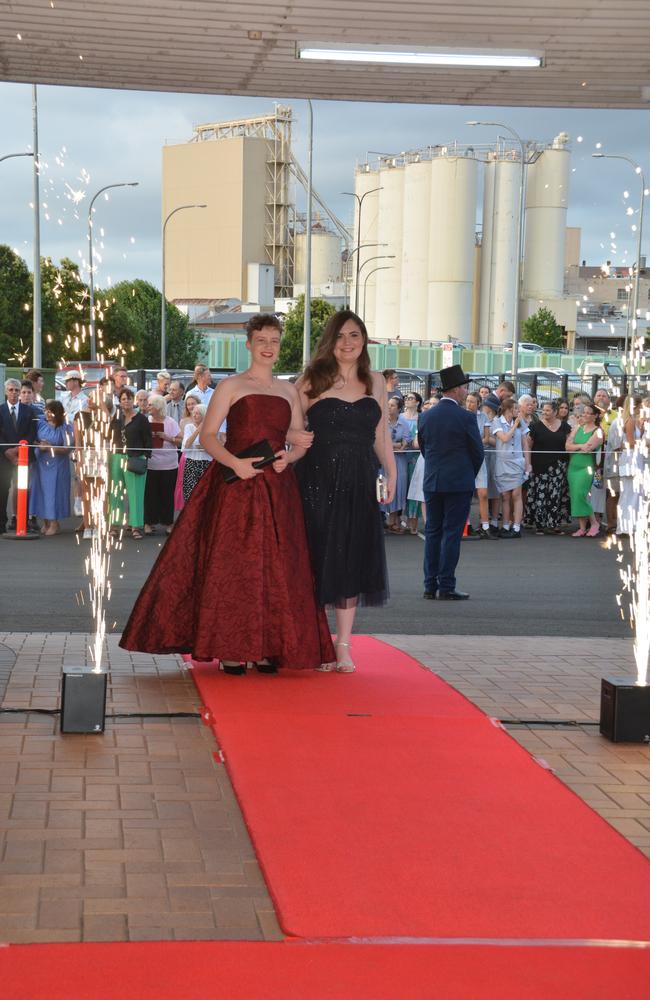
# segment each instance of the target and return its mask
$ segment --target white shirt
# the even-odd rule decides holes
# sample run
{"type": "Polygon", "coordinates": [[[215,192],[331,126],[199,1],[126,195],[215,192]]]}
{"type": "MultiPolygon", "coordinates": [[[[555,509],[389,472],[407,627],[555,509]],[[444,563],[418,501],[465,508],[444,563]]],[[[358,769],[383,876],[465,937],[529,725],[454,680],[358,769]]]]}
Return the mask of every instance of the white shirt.
{"type": "Polygon", "coordinates": [[[88,409],[88,402],[87,398],[83,392],[79,392],[76,396],[72,396],[72,392],[66,391],[60,399],[69,422],[71,423],[77,413],[88,409]]]}
{"type": "Polygon", "coordinates": [[[199,445],[199,433],[191,446],[187,447],[187,442],[192,433],[197,430],[196,426],[191,421],[184,427],[182,450],[188,459],[200,461],[213,461],[212,456],[199,445]]]}
{"type": "Polygon", "coordinates": [[[446,396],[443,395],[439,402],[441,402],[445,400],[452,402],[456,405],[459,405],[458,401],[452,397],[446,396]]]}
{"type": "Polygon", "coordinates": [[[187,393],[187,394],[199,399],[201,403],[207,406],[214,391],[213,387],[208,387],[203,390],[196,386],[187,393]]]}

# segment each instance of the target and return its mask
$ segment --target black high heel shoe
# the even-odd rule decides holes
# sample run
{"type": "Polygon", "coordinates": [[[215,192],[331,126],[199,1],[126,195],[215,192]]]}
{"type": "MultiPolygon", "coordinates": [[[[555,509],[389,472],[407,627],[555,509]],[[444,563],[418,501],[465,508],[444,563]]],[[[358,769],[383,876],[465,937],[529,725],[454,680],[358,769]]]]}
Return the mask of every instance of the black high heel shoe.
{"type": "Polygon", "coordinates": [[[246,667],[239,662],[231,661],[221,661],[221,665],[224,672],[231,675],[244,675],[246,672],[246,667]]]}
{"type": "Polygon", "coordinates": [[[258,672],[264,674],[274,674],[278,673],[278,667],[276,662],[272,659],[265,658],[264,660],[255,662],[254,665],[258,672]]]}

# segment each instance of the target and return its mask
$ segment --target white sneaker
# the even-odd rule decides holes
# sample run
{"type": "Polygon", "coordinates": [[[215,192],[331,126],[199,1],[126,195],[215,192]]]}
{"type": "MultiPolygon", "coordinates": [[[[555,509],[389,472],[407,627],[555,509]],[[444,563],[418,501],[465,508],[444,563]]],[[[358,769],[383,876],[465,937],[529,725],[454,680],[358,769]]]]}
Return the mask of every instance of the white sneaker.
{"type": "Polygon", "coordinates": [[[93,530],[90,528],[86,528],[83,532],[83,538],[84,540],[88,540],[93,538],[93,530]]]}

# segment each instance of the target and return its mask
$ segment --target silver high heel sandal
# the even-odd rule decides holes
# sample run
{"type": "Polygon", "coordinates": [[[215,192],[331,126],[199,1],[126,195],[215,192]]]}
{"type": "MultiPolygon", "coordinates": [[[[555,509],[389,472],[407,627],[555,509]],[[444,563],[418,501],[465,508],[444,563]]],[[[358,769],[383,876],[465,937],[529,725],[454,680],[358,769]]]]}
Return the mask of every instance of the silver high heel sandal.
{"type": "Polygon", "coordinates": [[[336,671],[343,673],[351,673],[355,671],[356,667],[350,656],[349,651],[351,644],[346,642],[338,642],[335,644],[337,651],[336,671]],[[338,655],[338,648],[343,646],[346,651],[343,657],[338,655]]]}

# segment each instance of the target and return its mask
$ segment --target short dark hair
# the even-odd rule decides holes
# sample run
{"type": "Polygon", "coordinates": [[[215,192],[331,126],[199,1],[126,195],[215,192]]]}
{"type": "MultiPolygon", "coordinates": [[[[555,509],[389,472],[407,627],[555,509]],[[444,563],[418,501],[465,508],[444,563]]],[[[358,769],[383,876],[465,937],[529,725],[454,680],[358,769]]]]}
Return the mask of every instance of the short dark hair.
{"type": "Polygon", "coordinates": [[[33,390],[33,385],[32,381],[26,378],[21,381],[21,388],[25,387],[29,388],[33,390]]]}
{"type": "Polygon", "coordinates": [[[516,391],[515,385],[512,381],[506,380],[502,380],[497,387],[498,388],[504,387],[505,388],[514,395],[516,391]]]}
{"type": "Polygon", "coordinates": [[[135,399],[135,394],[132,388],[128,386],[123,386],[119,391],[119,401],[122,397],[126,393],[131,399],[135,399]]]}
{"type": "Polygon", "coordinates": [[[254,333],[266,327],[272,327],[282,335],[282,323],[276,315],[268,313],[256,314],[250,318],[246,325],[246,338],[249,343],[254,333]]]}
{"type": "Polygon", "coordinates": [[[45,410],[51,412],[54,417],[54,422],[57,427],[62,426],[65,422],[65,411],[61,402],[56,399],[48,399],[45,404],[45,410]]]}
{"type": "Polygon", "coordinates": [[[390,378],[391,378],[397,375],[397,374],[396,370],[392,369],[385,369],[382,373],[383,376],[386,381],[390,378]]]}
{"type": "Polygon", "coordinates": [[[128,376],[128,369],[124,366],[116,366],[112,369],[111,376],[114,376],[117,372],[121,372],[127,374],[128,376]]]}
{"type": "Polygon", "coordinates": [[[43,378],[42,372],[33,368],[32,370],[27,371],[25,375],[25,379],[35,383],[39,378],[43,378]]]}

